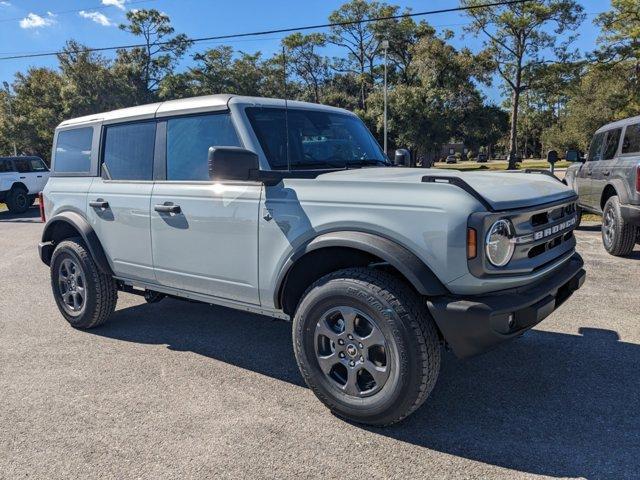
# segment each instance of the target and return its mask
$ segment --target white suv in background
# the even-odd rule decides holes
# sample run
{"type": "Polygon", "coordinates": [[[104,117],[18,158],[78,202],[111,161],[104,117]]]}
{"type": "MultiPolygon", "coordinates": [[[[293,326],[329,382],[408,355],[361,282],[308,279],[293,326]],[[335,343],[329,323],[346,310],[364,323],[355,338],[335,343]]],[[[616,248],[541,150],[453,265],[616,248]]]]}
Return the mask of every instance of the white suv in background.
{"type": "Polygon", "coordinates": [[[24,213],[34,202],[37,195],[44,189],[49,177],[49,170],[43,161],[38,157],[23,156],[25,157],[0,157],[0,202],[5,202],[9,210],[13,213],[24,213]]]}

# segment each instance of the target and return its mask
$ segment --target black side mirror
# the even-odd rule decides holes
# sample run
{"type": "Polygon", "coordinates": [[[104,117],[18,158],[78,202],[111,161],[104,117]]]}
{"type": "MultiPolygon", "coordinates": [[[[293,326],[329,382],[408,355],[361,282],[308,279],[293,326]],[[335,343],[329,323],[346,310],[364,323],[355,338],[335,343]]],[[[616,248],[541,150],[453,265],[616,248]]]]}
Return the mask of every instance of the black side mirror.
{"type": "Polygon", "coordinates": [[[577,150],[573,149],[569,150],[568,149],[565,155],[565,159],[570,162],[584,162],[585,160],[584,156],[577,150]]]}
{"type": "Polygon", "coordinates": [[[551,164],[555,164],[558,160],[558,152],[554,150],[552,150],[548,152],[547,157],[547,162],[551,164]]]}
{"type": "Polygon", "coordinates": [[[208,151],[208,159],[209,175],[212,180],[230,180],[247,181],[252,180],[259,168],[259,162],[257,154],[249,150],[238,147],[224,147],[210,147],[208,151]]]}
{"type": "Polygon", "coordinates": [[[405,149],[396,149],[394,157],[394,166],[402,166],[406,167],[410,166],[411,158],[410,152],[405,149]]]}

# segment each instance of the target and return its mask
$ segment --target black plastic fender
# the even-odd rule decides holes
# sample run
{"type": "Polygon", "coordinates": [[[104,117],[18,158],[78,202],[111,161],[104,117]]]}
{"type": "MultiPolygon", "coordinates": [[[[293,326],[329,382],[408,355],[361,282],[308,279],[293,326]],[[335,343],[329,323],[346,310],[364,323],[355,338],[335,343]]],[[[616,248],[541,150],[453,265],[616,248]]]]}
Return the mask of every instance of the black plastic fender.
{"type": "Polygon", "coordinates": [[[99,239],[97,235],[86,219],[76,212],[68,211],[60,213],[49,219],[45,225],[39,249],[41,259],[45,264],[49,265],[55,244],[65,238],[69,238],[68,232],[70,227],[78,233],[82,238],[99,269],[104,273],[110,275],[114,275],[99,239]]]}
{"type": "Polygon", "coordinates": [[[427,296],[447,295],[449,292],[432,271],[420,258],[403,246],[389,239],[375,234],[355,231],[338,231],[319,235],[297,250],[285,264],[277,276],[274,302],[277,308],[282,308],[282,300],[281,295],[286,285],[288,272],[299,259],[309,252],[329,247],[344,247],[354,249],[371,254],[383,260],[395,268],[411,283],[418,293],[427,296]]]}

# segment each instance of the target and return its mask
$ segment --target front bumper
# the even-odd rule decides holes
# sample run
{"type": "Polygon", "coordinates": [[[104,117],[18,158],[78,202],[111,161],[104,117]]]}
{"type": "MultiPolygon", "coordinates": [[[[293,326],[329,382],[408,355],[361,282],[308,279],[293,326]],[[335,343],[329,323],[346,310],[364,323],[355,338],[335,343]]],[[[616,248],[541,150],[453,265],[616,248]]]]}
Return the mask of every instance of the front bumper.
{"type": "Polygon", "coordinates": [[[636,226],[640,226],[640,206],[636,205],[632,205],[622,204],[620,207],[622,216],[624,220],[636,226]]]}
{"type": "Polygon", "coordinates": [[[427,301],[428,307],[446,341],[457,357],[464,358],[485,352],[505,341],[520,335],[540,322],[556,309],[584,283],[586,273],[583,268],[583,260],[576,252],[570,259],[556,270],[542,279],[531,285],[480,296],[446,296],[431,298],[427,301]]]}

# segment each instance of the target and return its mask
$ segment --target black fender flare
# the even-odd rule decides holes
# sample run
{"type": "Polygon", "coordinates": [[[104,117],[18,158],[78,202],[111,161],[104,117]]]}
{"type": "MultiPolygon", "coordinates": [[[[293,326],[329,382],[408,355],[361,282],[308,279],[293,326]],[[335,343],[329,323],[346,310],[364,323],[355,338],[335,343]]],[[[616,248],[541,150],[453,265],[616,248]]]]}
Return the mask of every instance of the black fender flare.
{"type": "Polygon", "coordinates": [[[100,241],[94,230],[83,216],[75,212],[69,211],[65,211],[60,213],[49,219],[45,225],[40,246],[40,255],[42,260],[45,264],[49,265],[53,251],[57,228],[61,225],[69,226],[76,230],[84,242],[101,272],[110,275],[114,275],[112,270],[100,241]]]}
{"type": "Polygon", "coordinates": [[[410,250],[394,241],[376,234],[356,231],[337,231],[319,235],[299,248],[285,263],[278,274],[274,296],[274,303],[277,308],[282,308],[282,293],[286,284],[288,273],[296,262],[307,253],[327,247],[344,247],[359,250],[373,255],[388,263],[399,271],[413,286],[420,295],[433,296],[445,295],[449,292],[439,279],[425,263],[410,250]]]}
{"type": "Polygon", "coordinates": [[[605,190],[609,187],[613,188],[618,196],[621,203],[624,204],[629,203],[629,193],[626,186],[624,180],[615,178],[607,182],[607,183],[601,194],[601,200],[605,190]]]}

